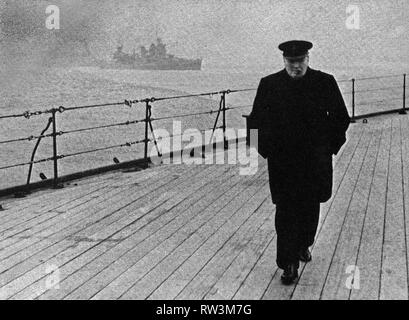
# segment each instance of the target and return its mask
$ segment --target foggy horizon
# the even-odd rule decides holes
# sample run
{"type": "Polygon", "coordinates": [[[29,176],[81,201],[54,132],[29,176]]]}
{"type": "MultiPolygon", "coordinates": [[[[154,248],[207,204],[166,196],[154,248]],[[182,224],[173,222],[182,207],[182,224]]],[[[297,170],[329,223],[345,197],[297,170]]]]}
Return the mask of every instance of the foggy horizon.
{"type": "Polygon", "coordinates": [[[85,64],[95,59],[109,60],[117,45],[123,44],[125,52],[139,51],[140,44],[147,46],[158,37],[162,38],[170,53],[183,57],[202,58],[204,69],[233,68],[282,68],[282,57],[277,48],[279,43],[291,39],[304,39],[314,42],[314,47],[311,51],[311,65],[324,68],[351,68],[350,73],[357,67],[391,70],[404,70],[408,67],[409,45],[408,39],[409,23],[409,3],[403,0],[395,1],[376,0],[353,2],[360,7],[360,30],[350,30],[344,25],[347,18],[346,8],[349,3],[333,0],[310,2],[300,0],[286,1],[199,1],[187,0],[175,2],[165,1],[120,1],[116,2],[102,1],[19,1],[2,1],[0,20],[0,37],[2,61],[12,64],[15,59],[19,64],[23,61],[40,66],[49,66],[85,64]],[[45,26],[45,8],[51,4],[59,5],[61,18],[60,30],[48,30],[45,26]]]}

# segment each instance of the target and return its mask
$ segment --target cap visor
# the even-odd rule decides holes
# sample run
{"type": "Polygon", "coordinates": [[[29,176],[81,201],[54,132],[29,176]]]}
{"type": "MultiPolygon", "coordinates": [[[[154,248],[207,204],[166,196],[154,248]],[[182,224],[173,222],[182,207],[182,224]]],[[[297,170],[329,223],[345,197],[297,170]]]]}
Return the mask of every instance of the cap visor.
{"type": "Polygon", "coordinates": [[[305,55],[295,56],[288,56],[284,55],[284,57],[290,61],[295,61],[302,60],[307,56],[309,55],[307,54],[303,54],[305,55]]]}

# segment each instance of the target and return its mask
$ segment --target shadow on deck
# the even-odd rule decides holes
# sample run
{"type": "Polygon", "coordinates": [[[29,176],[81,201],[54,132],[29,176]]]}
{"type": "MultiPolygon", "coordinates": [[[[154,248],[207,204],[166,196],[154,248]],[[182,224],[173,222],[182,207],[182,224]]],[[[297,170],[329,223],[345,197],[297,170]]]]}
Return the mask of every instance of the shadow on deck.
{"type": "Polygon", "coordinates": [[[42,190],[23,199],[6,199],[2,200],[5,211],[0,211],[0,299],[300,299],[408,299],[408,260],[407,249],[409,194],[409,126],[408,116],[394,116],[384,119],[371,119],[368,124],[352,124],[348,133],[348,142],[334,159],[333,197],[321,207],[320,226],[313,249],[313,261],[307,264],[301,264],[299,282],[291,287],[280,284],[281,271],[275,265],[274,209],[269,192],[266,161],[259,157],[259,169],[255,175],[247,176],[239,175],[238,165],[161,165],[143,171],[131,172],[118,171],[76,181],[60,190],[42,190]]]}

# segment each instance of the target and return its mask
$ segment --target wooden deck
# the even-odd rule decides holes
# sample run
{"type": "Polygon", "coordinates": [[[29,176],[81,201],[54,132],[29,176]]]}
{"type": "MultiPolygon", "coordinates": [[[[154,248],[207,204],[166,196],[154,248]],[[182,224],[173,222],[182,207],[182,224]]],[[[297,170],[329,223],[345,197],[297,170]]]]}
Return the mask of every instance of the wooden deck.
{"type": "Polygon", "coordinates": [[[22,199],[1,199],[1,203],[6,210],[0,212],[0,299],[408,299],[408,252],[407,239],[409,228],[409,117],[396,115],[389,118],[369,120],[368,124],[352,124],[348,133],[348,142],[334,159],[334,196],[322,206],[319,230],[312,252],[313,262],[301,264],[298,284],[283,287],[280,282],[281,270],[277,269],[275,262],[274,206],[270,199],[266,161],[259,157],[259,172],[251,176],[238,175],[239,165],[163,165],[136,172],[113,172],[78,181],[60,190],[42,190],[22,199]],[[354,281],[350,287],[351,272],[355,272],[354,281]]]}

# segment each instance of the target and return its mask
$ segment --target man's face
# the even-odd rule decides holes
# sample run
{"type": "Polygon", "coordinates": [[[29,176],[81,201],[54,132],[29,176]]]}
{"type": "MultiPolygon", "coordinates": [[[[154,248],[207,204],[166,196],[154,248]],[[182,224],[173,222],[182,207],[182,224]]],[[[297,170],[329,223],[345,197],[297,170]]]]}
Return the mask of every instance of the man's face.
{"type": "Polygon", "coordinates": [[[285,68],[290,77],[294,79],[298,79],[303,77],[304,76],[306,72],[308,67],[309,59],[308,55],[302,57],[294,58],[284,57],[284,60],[285,68]]]}

